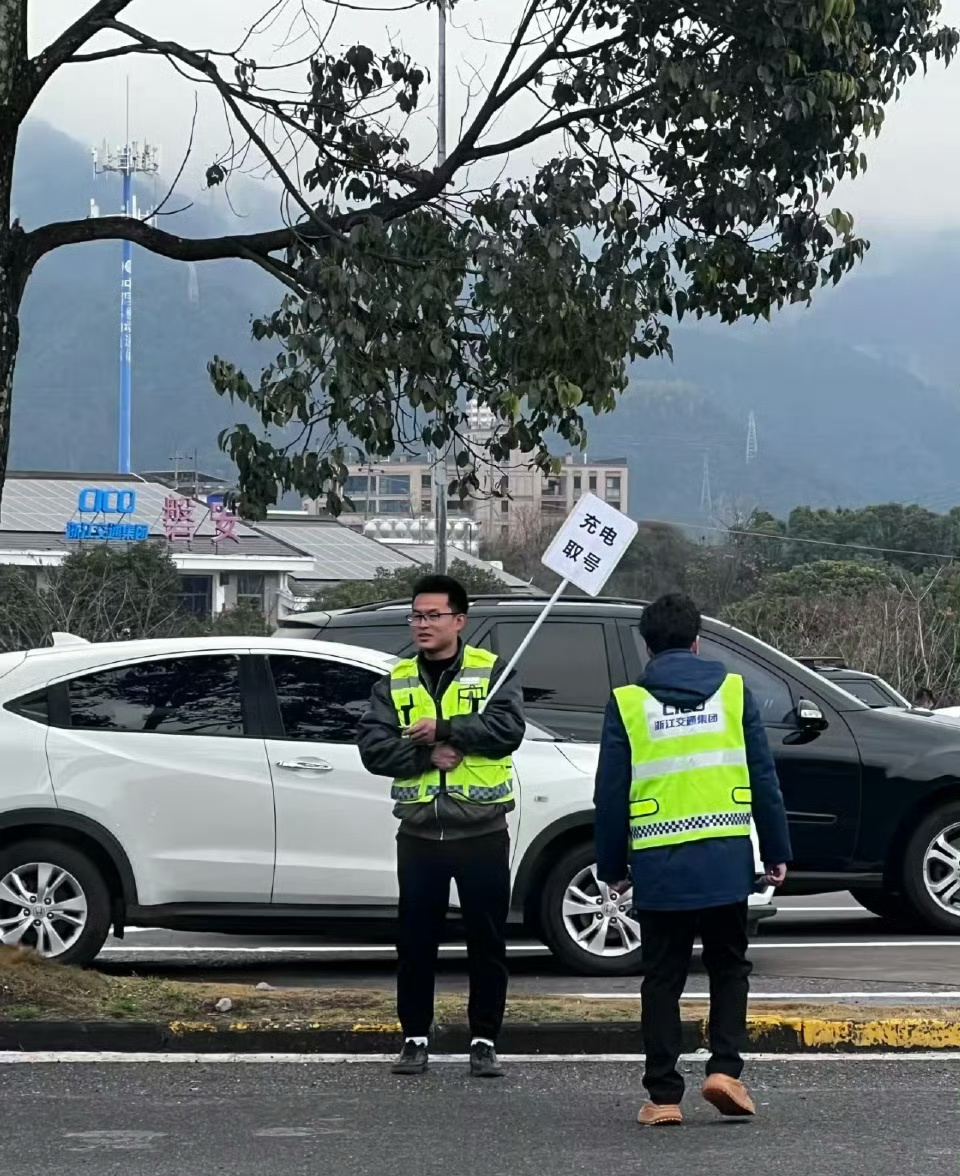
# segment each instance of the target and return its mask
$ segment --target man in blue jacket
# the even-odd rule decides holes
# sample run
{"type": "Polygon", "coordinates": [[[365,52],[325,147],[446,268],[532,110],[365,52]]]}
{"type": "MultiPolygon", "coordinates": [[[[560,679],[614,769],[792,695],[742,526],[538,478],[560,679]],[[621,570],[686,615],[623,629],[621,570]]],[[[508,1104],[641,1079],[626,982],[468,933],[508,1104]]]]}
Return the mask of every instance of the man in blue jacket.
{"type": "Polygon", "coordinates": [[[681,1046],[680,1000],[688,974],[695,935],[699,933],[710,984],[710,1049],[702,1095],[724,1115],[753,1115],[756,1108],[741,1080],[748,997],[748,897],[756,885],[750,822],[756,825],[767,884],[782,885],[791,853],[786,815],[773,760],[756,702],[738,675],[728,674],[723,664],[698,657],[699,611],[690,598],[670,593],[645,608],[639,627],[651,658],[638,685],[616,689],[605,714],[595,792],[597,869],[600,880],[621,895],[632,882],[634,907],[641,929],[644,972],[641,1015],[646,1057],[644,1082],[650,1101],[639,1111],[638,1122],[651,1126],[680,1123],[684,1082],[677,1069],[681,1046]]]}

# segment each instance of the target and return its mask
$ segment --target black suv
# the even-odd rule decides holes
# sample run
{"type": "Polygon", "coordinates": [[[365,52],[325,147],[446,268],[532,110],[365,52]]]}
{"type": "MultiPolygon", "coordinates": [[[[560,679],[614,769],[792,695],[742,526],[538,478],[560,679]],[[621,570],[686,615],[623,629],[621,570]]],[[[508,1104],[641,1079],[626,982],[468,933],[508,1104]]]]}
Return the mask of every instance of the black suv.
{"type": "Polygon", "coordinates": [[[802,656],[795,659],[856,697],[870,707],[876,709],[891,707],[902,709],[913,709],[909,701],[905,698],[880,676],[848,667],[843,659],[802,656]]]}
{"type": "MultiPolygon", "coordinates": [[[[789,818],[794,855],[787,893],[850,891],[868,909],[883,916],[922,923],[936,930],[960,932],[960,725],[951,726],[922,711],[872,708],[821,674],[743,632],[715,620],[704,619],[700,652],[742,675],[760,707],[775,757],[789,818]]],[[[644,602],[602,598],[561,599],[532,642],[520,665],[528,717],[566,739],[596,741],[600,736],[603,712],[613,687],[638,679],[648,656],[638,628],[644,602]]],[[[406,618],[409,601],[396,601],[340,611],[297,614],[284,621],[278,634],[366,646],[401,655],[413,649],[406,618]]],[[[465,639],[509,658],[542,608],[543,599],[482,596],[473,599],[465,639]]],[[[556,830],[557,854],[570,850],[570,836],[589,837],[589,829],[556,830]]]]}

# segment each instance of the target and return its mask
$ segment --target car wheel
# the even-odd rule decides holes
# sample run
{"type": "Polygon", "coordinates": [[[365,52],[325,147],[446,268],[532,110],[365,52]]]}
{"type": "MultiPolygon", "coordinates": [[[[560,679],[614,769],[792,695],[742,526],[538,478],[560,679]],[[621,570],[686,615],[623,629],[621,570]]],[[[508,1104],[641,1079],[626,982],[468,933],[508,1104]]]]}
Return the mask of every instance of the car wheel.
{"type": "Polygon", "coordinates": [[[921,822],[908,843],[904,861],[904,891],[911,908],[932,929],[955,933],[960,931],[960,803],[950,803],[936,810],[921,822]]]}
{"type": "Polygon", "coordinates": [[[903,896],[881,889],[869,890],[855,889],[850,891],[853,898],[869,912],[893,923],[901,925],[916,921],[916,917],[910,906],[903,896]]]}
{"type": "Polygon", "coordinates": [[[0,944],[30,948],[44,956],[65,964],[87,964],[96,957],[106,938],[110,923],[110,895],[101,873],[87,856],[72,846],[52,840],[22,841],[0,850],[0,944]]]}
{"type": "Polygon", "coordinates": [[[632,890],[615,895],[597,878],[593,845],[587,844],[568,851],[549,872],[543,892],[541,918],[543,938],[555,956],[575,973],[585,975],[631,975],[639,972],[641,959],[639,923],[631,916],[632,890]]]}

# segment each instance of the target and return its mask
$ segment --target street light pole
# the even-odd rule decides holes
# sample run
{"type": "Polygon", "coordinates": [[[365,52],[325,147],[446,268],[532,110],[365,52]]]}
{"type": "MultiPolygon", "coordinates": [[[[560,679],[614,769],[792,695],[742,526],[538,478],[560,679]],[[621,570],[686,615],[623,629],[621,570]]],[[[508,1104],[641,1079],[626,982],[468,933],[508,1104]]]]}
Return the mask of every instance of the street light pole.
{"type": "MultiPolygon", "coordinates": [[[[436,507],[435,569],[437,573],[447,574],[447,488],[445,451],[442,446],[438,446],[435,453],[434,474],[434,488],[436,507]]],[[[447,154],[446,127],[446,25],[445,0],[438,1],[438,137],[437,160],[439,167],[445,163],[447,154]]]]}

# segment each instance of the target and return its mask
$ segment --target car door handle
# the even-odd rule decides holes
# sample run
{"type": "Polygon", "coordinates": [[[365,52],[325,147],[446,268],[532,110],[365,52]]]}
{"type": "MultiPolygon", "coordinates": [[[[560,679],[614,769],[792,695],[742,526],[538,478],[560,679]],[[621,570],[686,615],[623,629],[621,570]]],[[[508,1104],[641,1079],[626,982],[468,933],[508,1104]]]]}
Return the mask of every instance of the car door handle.
{"type": "Polygon", "coordinates": [[[333,766],[325,761],[317,759],[303,759],[299,760],[291,760],[277,761],[277,766],[284,769],[296,771],[305,771],[328,772],[333,770],[333,766]]]}

